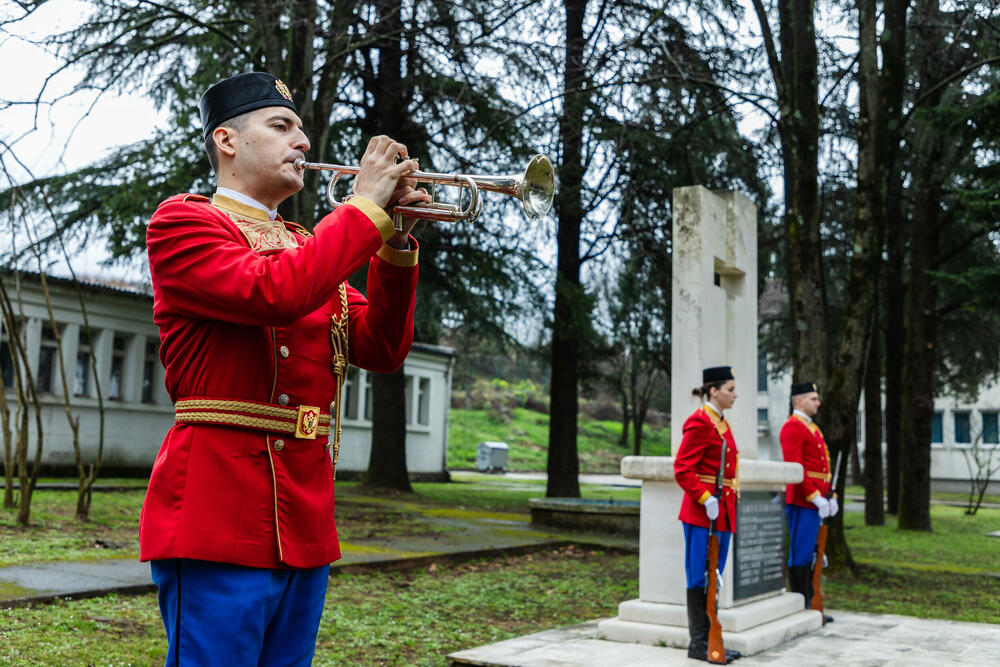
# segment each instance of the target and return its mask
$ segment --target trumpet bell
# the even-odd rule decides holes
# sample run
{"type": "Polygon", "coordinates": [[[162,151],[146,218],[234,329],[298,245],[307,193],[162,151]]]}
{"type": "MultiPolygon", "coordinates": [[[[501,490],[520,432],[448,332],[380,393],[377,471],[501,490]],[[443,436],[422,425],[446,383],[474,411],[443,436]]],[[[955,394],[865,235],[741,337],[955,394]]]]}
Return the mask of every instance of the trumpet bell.
{"type": "Polygon", "coordinates": [[[555,184],[553,165],[547,156],[539,154],[532,157],[527,166],[521,180],[520,198],[525,214],[529,219],[536,220],[545,215],[550,209],[554,198],[555,184]]]}

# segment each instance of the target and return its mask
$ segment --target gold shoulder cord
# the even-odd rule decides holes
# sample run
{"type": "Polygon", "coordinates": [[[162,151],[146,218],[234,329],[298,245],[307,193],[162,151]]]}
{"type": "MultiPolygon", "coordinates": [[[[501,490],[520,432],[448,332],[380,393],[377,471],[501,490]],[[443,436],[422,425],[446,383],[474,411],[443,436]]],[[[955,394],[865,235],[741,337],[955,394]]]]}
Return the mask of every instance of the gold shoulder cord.
{"type": "Polygon", "coordinates": [[[334,404],[331,409],[333,416],[333,427],[331,431],[333,452],[333,476],[335,480],[342,431],[341,420],[341,406],[343,390],[346,380],[349,363],[348,307],[346,286],[342,283],[339,287],[339,291],[342,309],[340,318],[335,315],[331,315],[330,336],[332,355],[331,367],[336,383],[334,404]]]}
{"type": "MultiPolygon", "coordinates": [[[[726,431],[723,427],[723,421],[710,411],[706,410],[717,432],[722,439],[725,440],[724,435],[726,431]]],[[[737,497],[737,501],[741,501],[741,493],[739,475],[739,458],[737,454],[737,458],[735,470],[735,476],[733,479],[733,489],[737,497]]]]}

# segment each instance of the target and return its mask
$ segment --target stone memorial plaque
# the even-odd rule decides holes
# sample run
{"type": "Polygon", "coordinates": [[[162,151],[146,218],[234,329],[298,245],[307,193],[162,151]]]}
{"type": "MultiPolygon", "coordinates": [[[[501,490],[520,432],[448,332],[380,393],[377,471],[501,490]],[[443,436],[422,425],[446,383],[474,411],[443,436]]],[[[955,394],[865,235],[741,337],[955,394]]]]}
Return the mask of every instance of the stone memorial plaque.
{"type": "Polygon", "coordinates": [[[734,567],[733,574],[734,600],[746,599],[760,594],[784,589],[785,585],[782,566],[785,555],[785,522],[783,493],[767,491],[744,491],[738,507],[737,530],[734,539],[734,567]]]}

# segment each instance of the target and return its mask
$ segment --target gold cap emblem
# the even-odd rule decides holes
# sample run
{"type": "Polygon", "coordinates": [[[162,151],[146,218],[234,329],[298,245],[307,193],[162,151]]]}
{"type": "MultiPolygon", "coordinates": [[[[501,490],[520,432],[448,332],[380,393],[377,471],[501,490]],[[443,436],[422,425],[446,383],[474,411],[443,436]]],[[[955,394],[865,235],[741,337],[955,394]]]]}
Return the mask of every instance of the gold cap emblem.
{"type": "Polygon", "coordinates": [[[279,79],[275,79],[275,87],[278,92],[281,96],[287,100],[291,101],[292,97],[288,88],[284,82],[279,79]]]}

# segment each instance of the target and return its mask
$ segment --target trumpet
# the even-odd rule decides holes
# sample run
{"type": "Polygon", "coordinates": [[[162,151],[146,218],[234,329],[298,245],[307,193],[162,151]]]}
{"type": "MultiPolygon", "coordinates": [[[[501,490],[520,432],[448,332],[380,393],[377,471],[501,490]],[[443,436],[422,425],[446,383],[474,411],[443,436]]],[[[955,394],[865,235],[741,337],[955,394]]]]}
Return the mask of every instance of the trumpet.
{"type": "MultiPolygon", "coordinates": [[[[413,171],[408,175],[421,183],[432,184],[432,202],[421,206],[396,206],[393,210],[396,229],[401,230],[403,216],[445,222],[473,221],[480,215],[482,204],[479,195],[480,190],[499,193],[518,198],[527,217],[532,220],[538,219],[547,213],[551,206],[555,190],[554,168],[547,155],[532,156],[523,173],[497,176],[435,173],[431,172],[413,171]],[[468,204],[464,207],[459,205],[435,201],[436,185],[450,185],[468,191],[468,204]]],[[[308,162],[300,158],[293,163],[297,168],[330,171],[334,174],[327,188],[327,198],[332,207],[336,208],[347,201],[337,199],[334,189],[338,181],[345,175],[356,175],[360,167],[308,162]]]]}

